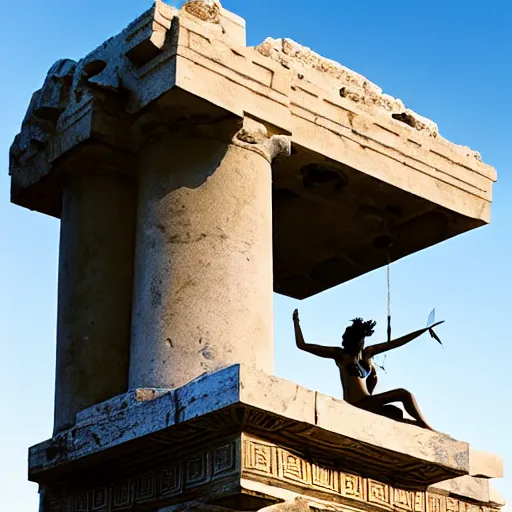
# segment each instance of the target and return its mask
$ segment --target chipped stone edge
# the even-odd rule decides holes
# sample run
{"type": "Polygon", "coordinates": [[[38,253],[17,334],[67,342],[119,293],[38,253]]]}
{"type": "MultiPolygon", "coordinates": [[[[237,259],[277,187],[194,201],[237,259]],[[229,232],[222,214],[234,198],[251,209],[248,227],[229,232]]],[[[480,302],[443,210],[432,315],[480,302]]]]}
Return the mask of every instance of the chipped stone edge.
{"type": "MultiPolygon", "coordinates": [[[[260,54],[277,62],[286,68],[294,71],[300,80],[307,79],[308,72],[315,71],[338,82],[338,90],[342,96],[356,103],[361,107],[369,111],[378,110],[387,112],[392,118],[429,137],[441,139],[461,152],[468,153],[481,163],[482,158],[480,153],[467,147],[449,141],[439,134],[438,125],[433,121],[407,108],[401,100],[384,93],[381,88],[362,75],[348,68],[333,60],[324,57],[310,49],[288,38],[275,39],[268,38],[253,48],[260,54]]],[[[312,82],[318,85],[314,78],[312,82]]]]}

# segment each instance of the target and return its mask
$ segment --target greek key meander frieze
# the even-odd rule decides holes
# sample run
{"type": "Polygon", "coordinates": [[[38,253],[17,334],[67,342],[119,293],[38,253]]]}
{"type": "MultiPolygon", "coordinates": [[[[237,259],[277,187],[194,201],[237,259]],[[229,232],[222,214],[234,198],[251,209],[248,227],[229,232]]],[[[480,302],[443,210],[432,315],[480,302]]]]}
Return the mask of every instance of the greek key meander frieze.
{"type": "Polygon", "coordinates": [[[365,505],[373,508],[409,512],[481,512],[483,507],[454,498],[423,491],[402,490],[372,479],[346,473],[312,463],[278,446],[249,437],[244,435],[242,447],[243,456],[242,469],[245,478],[255,477],[257,479],[274,480],[273,485],[279,486],[279,482],[317,493],[325,493],[324,499],[340,498],[355,508],[365,505]]]}
{"type": "Polygon", "coordinates": [[[200,487],[214,483],[227,477],[240,475],[240,443],[238,439],[218,446],[212,449],[203,451],[179,462],[174,462],[154,470],[143,472],[122,480],[108,482],[103,486],[71,492],[65,491],[58,493],[54,491],[45,497],[43,512],[113,512],[125,510],[135,510],[139,507],[154,504],[156,509],[186,492],[200,487]]]}

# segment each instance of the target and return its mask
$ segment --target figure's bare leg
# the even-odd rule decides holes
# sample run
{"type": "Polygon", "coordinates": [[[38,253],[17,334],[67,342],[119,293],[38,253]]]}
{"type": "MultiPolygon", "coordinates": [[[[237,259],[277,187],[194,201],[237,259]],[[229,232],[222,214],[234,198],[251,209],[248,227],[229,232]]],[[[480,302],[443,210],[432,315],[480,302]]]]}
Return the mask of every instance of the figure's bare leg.
{"type": "Polygon", "coordinates": [[[434,430],[428,423],[422,414],[414,397],[411,393],[404,389],[398,389],[375,395],[370,396],[362,401],[353,405],[372,412],[379,413],[379,409],[385,405],[395,402],[401,402],[403,405],[407,413],[416,420],[419,425],[430,430],[434,430]]]}

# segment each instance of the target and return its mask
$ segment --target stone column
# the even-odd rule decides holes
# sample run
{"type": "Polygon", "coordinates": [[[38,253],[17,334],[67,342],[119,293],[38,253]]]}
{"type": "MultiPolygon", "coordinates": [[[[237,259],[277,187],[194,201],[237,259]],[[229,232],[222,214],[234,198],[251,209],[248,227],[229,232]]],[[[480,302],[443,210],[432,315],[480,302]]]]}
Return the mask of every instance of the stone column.
{"type": "Polygon", "coordinates": [[[273,373],[273,288],[272,255],[271,162],[274,157],[289,154],[289,139],[283,136],[271,136],[262,125],[245,119],[243,128],[228,143],[206,138],[166,136],[142,150],[140,162],[130,373],[130,387],[173,387],[180,386],[200,375],[236,363],[243,363],[267,372],[273,373]]]}
{"type": "Polygon", "coordinates": [[[64,187],[62,202],[59,272],[55,416],[54,431],[58,432],[73,425],[78,411],[126,391],[128,386],[129,349],[132,296],[135,211],[135,188],[126,177],[107,172],[91,175],[69,176],[64,187]]]}

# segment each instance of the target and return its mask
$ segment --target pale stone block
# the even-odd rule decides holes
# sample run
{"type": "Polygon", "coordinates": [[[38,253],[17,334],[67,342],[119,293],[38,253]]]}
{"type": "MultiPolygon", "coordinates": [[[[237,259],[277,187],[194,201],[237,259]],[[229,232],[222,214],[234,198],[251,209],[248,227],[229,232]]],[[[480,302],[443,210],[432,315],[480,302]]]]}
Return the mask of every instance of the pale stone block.
{"type": "Polygon", "coordinates": [[[344,401],[318,394],[316,409],[317,425],[327,431],[341,433],[349,437],[369,444],[400,453],[405,453],[422,460],[440,463],[457,471],[461,474],[467,473],[469,469],[469,448],[467,443],[457,441],[447,435],[434,432],[394,421],[357,408],[344,401]]]}
{"type": "Polygon", "coordinates": [[[457,496],[464,498],[471,499],[484,503],[490,503],[490,493],[489,480],[484,478],[477,478],[470,476],[464,476],[459,478],[443,482],[436,484],[430,488],[433,491],[445,491],[457,496]]]}
{"type": "Polygon", "coordinates": [[[470,474],[475,477],[492,478],[503,478],[504,474],[504,465],[502,457],[482,451],[472,449],[470,452],[470,474]]]}
{"type": "Polygon", "coordinates": [[[492,504],[499,507],[504,507],[506,504],[505,498],[494,488],[492,484],[489,484],[489,488],[490,502],[492,504]]]}

